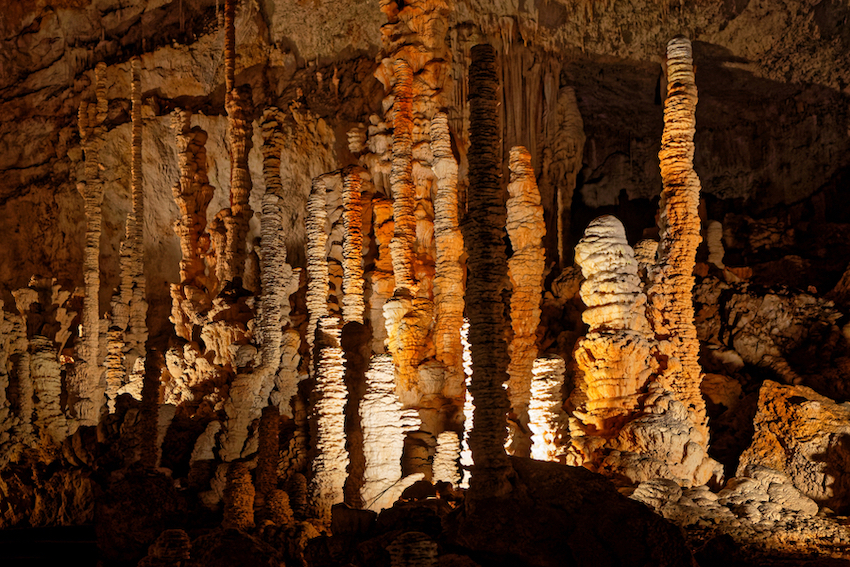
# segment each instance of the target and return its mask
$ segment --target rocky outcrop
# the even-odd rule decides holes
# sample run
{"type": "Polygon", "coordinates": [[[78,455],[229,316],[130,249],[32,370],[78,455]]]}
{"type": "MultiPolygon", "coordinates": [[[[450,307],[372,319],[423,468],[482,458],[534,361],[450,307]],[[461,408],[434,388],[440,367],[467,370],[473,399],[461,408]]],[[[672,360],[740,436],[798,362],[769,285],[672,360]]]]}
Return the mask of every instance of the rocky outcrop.
{"type": "Polygon", "coordinates": [[[469,81],[470,127],[468,221],[464,237],[468,252],[467,311],[470,325],[469,336],[473,366],[470,386],[474,407],[474,422],[468,438],[474,462],[469,493],[470,497],[499,496],[510,492],[511,469],[504,447],[506,435],[506,414],[509,404],[503,384],[507,379],[508,356],[505,341],[504,305],[498,299],[507,286],[507,262],[504,245],[504,230],[506,214],[500,191],[499,133],[497,92],[498,82],[494,48],[484,44],[473,47],[469,81]]]}
{"type": "Polygon", "coordinates": [[[103,145],[106,132],[105,123],[108,109],[105,63],[99,63],[96,69],[95,103],[82,102],[79,109],[78,124],[81,142],[85,156],[83,179],[78,181],[77,188],[85,202],[86,228],[83,268],[85,287],[81,343],[79,348],[82,360],[80,371],[76,373],[75,395],[78,399],[74,401],[75,412],[84,424],[94,424],[98,420],[105,388],[103,369],[100,364],[101,348],[100,308],[99,304],[100,290],[100,242],[102,227],[102,205],[104,197],[104,187],[99,175],[101,165],[98,153],[103,145]]]}
{"type": "Polygon", "coordinates": [[[510,150],[510,163],[511,179],[508,185],[507,218],[506,227],[513,251],[508,263],[508,274],[512,287],[510,304],[513,335],[508,347],[510,356],[508,389],[510,402],[517,424],[512,426],[509,447],[512,454],[519,456],[529,456],[531,447],[528,409],[531,392],[532,372],[537,353],[537,333],[541,315],[540,305],[543,293],[543,279],[545,264],[545,253],[542,243],[545,236],[545,227],[543,211],[531,163],[531,156],[524,147],[518,146],[510,150]]]}
{"type": "Polygon", "coordinates": [[[696,441],[703,447],[708,445],[705,405],[700,393],[701,369],[699,363],[699,343],[694,322],[693,295],[695,258],[700,239],[699,199],[700,181],[693,168],[695,121],[697,94],[690,40],[675,37],[667,45],[667,95],[664,108],[664,127],[659,155],[663,189],[661,195],[659,225],[661,237],[656,265],[650,276],[653,284],[647,289],[648,305],[647,313],[662,354],[669,360],[660,380],[691,412],[693,422],[702,438],[696,441]]]}
{"type": "Polygon", "coordinates": [[[768,467],[786,474],[800,491],[820,504],[835,510],[846,509],[850,502],[850,410],[846,404],[839,404],[804,386],[785,386],[767,379],[761,387],[754,423],[755,431],[752,444],[742,454],[739,462],[738,475],[753,465],[768,467]]]}

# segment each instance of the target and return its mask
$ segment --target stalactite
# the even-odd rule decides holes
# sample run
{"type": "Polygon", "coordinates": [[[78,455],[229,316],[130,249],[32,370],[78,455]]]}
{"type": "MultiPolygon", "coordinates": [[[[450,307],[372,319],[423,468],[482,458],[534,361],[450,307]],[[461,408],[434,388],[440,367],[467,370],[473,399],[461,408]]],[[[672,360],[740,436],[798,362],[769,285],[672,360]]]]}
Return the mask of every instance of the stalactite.
{"type": "Polygon", "coordinates": [[[657,338],[661,341],[661,352],[671,359],[663,378],[665,385],[691,412],[694,423],[703,434],[702,445],[707,446],[707,427],[704,402],[700,393],[701,371],[698,360],[699,344],[696,333],[692,295],[696,252],[700,241],[700,223],[698,211],[700,186],[699,178],[693,168],[695,121],[697,95],[690,41],[684,38],[675,38],[667,44],[667,66],[668,90],[664,110],[664,127],[659,155],[663,187],[660,204],[661,210],[659,225],[661,237],[657,264],[651,275],[652,283],[647,292],[649,303],[648,315],[657,338]]]}
{"type": "Polygon", "coordinates": [[[377,511],[391,506],[409,485],[422,478],[421,474],[402,478],[401,463],[405,434],[419,429],[420,421],[416,410],[404,410],[395,393],[394,366],[392,358],[387,355],[373,356],[366,374],[366,391],[359,409],[363,434],[363,450],[365,458],[364,483],[360,493],[366,508],[377,511]]]}
{"type": "Polygon", "coordinates": [[[493,46],[484,44],[473,47],[469,79],[470,129],[471,146],[469,151],[470,185],[468,204],[468,230],[463,237],[467,245],[469,274],[467,292],[468,315],[470,323],[469,336],[473,365],[473,372],[470,388],[475,406],[473,427],[468,438],[474,461],[470,483],[470,497],[502,496],[511,490],[509,479],[512,473],[504,447],[506,436],[506,415],[509,405],[503,384],[507,379],[508,356],[505,341],[504,307],[500,297],[507,285],[507,267],[504,238],[506,215],[500,192],[500,176],[498,106],[498,79],[493,46]]]}
{"type": "Polygon", "coordinates": [[[511,304],[511,321],[513,335],[509,348],[510,362],[508,367],[510,403],[519,425],[511,427],[510,450],[514,455],[529,456],[531,448],[528,408],[531,391],[532,371],[537,354],[537,332],[541,315],[540,304],[543,292],[543,276],[545,265],[545,252],[542,244],[545,234],[544,212],[531,163],[531,156],[523,146],[517,146],[510,150],[510,165],[511,177],[508,189],[510,197],[507,202],[507,230],[514,253],[508,261],[508,274],[512,285],[511,304]]]}
{"type": "Polygon", "coordinates": [[[314,350],[315,338],[319,320],[323,317],[328,316],[329,277],[326,247],[327,241],[326,185],[323,177],[318,177],[313,180],[311,192],[307,205],[307,215],[305,219],[307,238],[307,267],[308,283],[306,303],[309,316],[309,322],[307,332],[307,338],[310,349],[311,357],[314,350]]]}
{"type": "Polygon", "coordinates": [[[252,183],[248,165],[248,155],[252,145],[252,123],[250,117],[250,92],[237,89],[235,82],[235,13],[238,0],[225,0],[224,26],[225,38],[224,52],[225,68],[225,106],[228,117],[228,139],[231,165],[230,186],[230,209],[225,209],[221,214],[223,226],[226,234],[225,247],[217,261],[222,263],[222,284],[242,277],[245,267],[248,224],[253,215],[249,202],[252,183]]]}
{"type": "Polygon", "coordinates": [[[107,117],[108,103],[106,96],[106,64],[101,62],[96,66],[95,73],[96,104],[81,102],[78,117],[78,123],[81,141],[85,156],[84,180],[78,181],[77,188],[85,202],[86,225],[86,242],[84,250],[83,271],[85,290],[80,351],[84,365],[81,373],[77,375],[79,382],[76,387],[79,399],[75,404],[76,415],[82,424],[93,424],[98,421],[105,388],[102,368],[100,364],[100,318],[99,305],[100,283],[100,240],[102,223],[103,183],[100,178],[100,165],[99,152],[104,143],[106,131],[104,123],[107,117]]]}
{"type": "Polygon", "coordinates": [[[344,354],[340,345],[340,329],[338,317],[322,317],[318,323],[316,342],[316,356],[314,376],[316,384],[311,395],[310,423],[311,439],[313,443],[311,464],[312,474],[309,486],[310,500],[313,516],[329,522],[332,505],[343,501],[343,492],[349,458],[345,443],[344,413],[347,391],[344,381],[344,354]]]}
{"type": "Polygon", "coordinates": [[[529,409],[529,428],[531,432],[531,457],[538,460],[562,462],[568,445],[567,441],[569,433],[568,417],[562,408],[563,403],[561,391],[564,383],[565,365],[563,358],[555,356],[537,358],[534,362],[529,409]]]}
{"type": "Polygon", "coordinates": [[[562,269],[569,266],[569,251],[565,248],[570,231],[570,211],[578,173],[581,171],[585,138],[583,121],[578,106],[574,89],[570,87],[563,87],[558,94],[557,113],[558,125],[552,151],[552,164],[550,169],[552,184],[556,191],[557,223],[557,248],[560,265],[562,269]]]}
{"type": "Polygon", "coordinates": [[[437,113],[431,121],[431,150],[433,157],[432,166],[436,180],[437,189],[434,201],[435,215],[435,235],[437,255],[434,285],[434,299],[436,314],[434,337],[437,359],[444,364],[447,374],[447,391],[452,392],[464,391],[462,365],[462,349],[460,331],[463,324],[464,299],[463,294],[464,269],[461,260],[464,250],[463,237],[460,228],[458,204],[457,179],[458,166],[452,151],[446,113],[437,113]]]}
{"type": "Polygon", "coordinates": [[[350,167],[343,172],[343,218],[344,230],[343,253],[343,320],[347,322],[351,321],[362,322],[364,316],[363,281],[363,244],[361,191],[362,181],[359,168],[350,167]]]}
{"type": "Polygon", "coordinates": [[[413,160],[412,135],[413,122],[412,105],[413,73],[408,63],[402,59],[397,59],[394,64],[395,79],[393,112],[392,165],[390,180],[393,202],[394,235],[390,244],[395,282],[395,296],[415,295],[416,291],[413,271],[416,230],[416,222],[414,216],[414,202],[415,190],[412,177],[413,160]]]}
{"type": "Polygon", "coordinates": [[[254,527],[253,505],[255,494],[250,472],[246,463],[240,462],[231,462],[227,469],[227,479],[223,497],[224,503],[224,514],[222,525],[225,529],[232,528],[246,531],[254,527]]]}

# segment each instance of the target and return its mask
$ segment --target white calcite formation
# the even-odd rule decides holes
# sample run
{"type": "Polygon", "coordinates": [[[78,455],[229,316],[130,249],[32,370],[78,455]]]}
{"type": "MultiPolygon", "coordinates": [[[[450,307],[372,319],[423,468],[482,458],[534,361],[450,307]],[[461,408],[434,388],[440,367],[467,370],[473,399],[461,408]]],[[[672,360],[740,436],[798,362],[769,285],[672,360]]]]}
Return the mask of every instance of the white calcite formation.
{"type": "Polygon", "coordinates": [[[388,355],[377,355],[372,358],[366,373],[366,391],[359,405],[359,410],[363,435],[363,450],[365,458],[364,483],[361,489],[361,496],[366,509],[378,511],[391,506],[406,488],[414,482],[423,478],[421,473],[403,477],[401,464],[405,437],[408,433],[418,430],[421,424],[416,410],[404,410],[395,392],[394,367],[392,357],[388,355]]]}
{"type": "Polygon", "coordinates": [[[344,410],[347,397],[347,389],[344,381],[345,367],[344,353],[340,345],[340,326],[338,318],[327,316],[319,319],[316,340],[317,358],[314,362],[313,376],[316,384],[311,394],[310,427],[312,445],[311,456],[311,477],[309,481],[309,496],[312,515],[325,521],[330,521],[331,506],[343,501],[343,491],[349,459],[346,443],[344,410]]]}
{"type": "Polygon", "coordinates": [[[529,456],[531,444],[528,429],[529,420],[528,407],[531,394],[532,370],[537,354],[537,333],[541,315],[540,304],[542,299],[545,262],[545,254],[542,242],[545,235],[544,215],[529,153],[524,147],[518,146],[511,149],[509,166],[511,174],[508,192],[510,196],[507,202],[507,231],[510,238],[513,252],[508,261],[508,274],[512,287],[510,305],[513,336],[509,345],[510,362],[508,368],[509,380],[508,385],[511,407],[518,424],[512,427],[509,442],[509,449],[513,455],[529,456]]]}
{"type": "Polygon", "coordinates": [[[444,431],[438,435],[436,448],[433,463],[433,482],[447,482],[454,486],[459,486],[461,481],[461,472],[459,466],[459,462],[461,451],[461,440],[457,433],[453,431],[444,431]]]}
{"type": "Polygon", "coordinates": [[[530,454],[533,459],[559,462],[563,463],[568,445],[569,427],[568,416],[563,409],[562,393],[565,371],[565,362],[560,356],[549,356],[535,359],[533,367],[533,376],[530,388],[531,393],[528,412],[529,416],[528,426],[531,433],[531,445],[530,454]]]}

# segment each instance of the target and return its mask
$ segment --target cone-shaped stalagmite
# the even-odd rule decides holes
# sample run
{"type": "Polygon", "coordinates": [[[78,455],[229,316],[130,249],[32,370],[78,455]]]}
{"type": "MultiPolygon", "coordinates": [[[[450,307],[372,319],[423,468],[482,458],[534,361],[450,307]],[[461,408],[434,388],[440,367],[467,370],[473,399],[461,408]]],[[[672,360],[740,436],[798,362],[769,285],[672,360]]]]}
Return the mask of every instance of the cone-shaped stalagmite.
{"type": "Polygon", "coordinates": [[[508,187],[510,197],[507,202],[507,231],[511,241],[513,253],[508,262],[508,274],[512,285],[511,304],[511,323],[513,330],[513,337],[509,346],[510,362],[508,366],[510,401],[520,427],[512,427],[510,447],[512,453],[521,456],[529,456],[531,444],[528,428],[528,408],[531,392],[532,370],[537,353],[537,330],[541,316],[540,303],[543,291],[543,275],[545,264],[545,255],[542,243],[545,233],[544,213],[531,162],[531,157],[525,147],[517,146],[510,150],[510,164],[511,178],[508,187]]]}
{"type": "MultiPolygon", "coordinates": [[[[696,251],[700,241],[699,195],[701,182],[693,168],[695,121],[697,95],[690,41],[684,38],[675,38],[667,45],[667,68],[668,90],[664,110],[664,127],[659,155],[663,187],[660,204],[661,210],[659,225],[661,236],[657,263],[650,276],[651,284],[647,291],[649,319],[656,336],[661,341],[660,350],[671,359],[662,378],[664,384],[690,411],[694,424],[707,437],[705,406],[700,392],[701,370],[698,360],[699,348],[695,325],[692,294],[696,251]]],[[[703,446],[707,445],[707,438],[702,440],[703,446]]]]}
{"type": "Polygon", "coordinates": [[[100,243],[102,220],[101,208],[104,195],[103,183],[100,179],[100,160],[98,154],[104,143],[106,131],[104,124],[107,116],[108,104],[105,81],[106,63],[99,63],[95,69],[96,81],[96,103],[80,103],[78,122],[82,146],[85,153],[85,181],[78,181],[77,188],[85,202],[86,226],[86,244],[84,250],[83,270],[85,293],[83,310],[81,355],[84,363],[77,376],[79,401],[74,406],[82,424],[93,424],[98,420],[103,395],[105,391],[102,368],[99,361],[100,353],[100,327],[99,304],[100,280],[100,243]]]}
{"type": "Polygon", "coordinates": [[[470,497],[503,496],[512,489],[509,481],[512,471],[504,447],[506,436],[506,415],[509,405],[503,384],[507,379],[508,356],[505,341],[504,306],[500,298],[508,282],[504,235],[506,213],[500,190],[500,147],[498,113],[498,78],[493,47],[485,44],[473,47],[469,78],[470,128],[468,220],[464,237],[468,250],[468,264],[467,310],[470,324],[469,333],[473,366],[470,388],[474,405],[474,424],[468,438],[474,462],[470,484],[470,497]]]}

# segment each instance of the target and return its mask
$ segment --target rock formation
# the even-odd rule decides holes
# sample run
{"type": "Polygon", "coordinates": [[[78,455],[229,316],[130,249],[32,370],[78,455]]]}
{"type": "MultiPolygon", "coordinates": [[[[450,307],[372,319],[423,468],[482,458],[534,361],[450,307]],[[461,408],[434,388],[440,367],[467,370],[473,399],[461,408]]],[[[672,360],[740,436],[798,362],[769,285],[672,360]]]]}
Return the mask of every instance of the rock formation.
{"type": "Polygon", "coordinates": [[[100,289],[100,242],[102,226],[102,205],[104,197],[104,190],[100,175],[100,162],[98,152],[103,147],[106,130],[104,123],[107,117],[108,103],[106,96],[106,64],[100,62],[95,70],[95,103],[81,102],[78,117],[78,125],[82,147],[85,153],[84,179],[78,181],[77,189],[85,202],[86,224],[86,240],[83,265],[85,288],[81,344],[79,348],[83,363],[75,376],[78,401],[74,402],[75,412],[84,424],[94,424],[98,420],[105,388],[102,368],[100,363],[101,347],[100,309],[99,305],[100,289]]]}
{"type": "Polygon", "coordinates": [[[562,392],[565,370],[564,360],[556,356],[536,358],[533,367],[533,376],[530,388],[531,393],[528,412],[529,416],[529,429],[531,433],[531,443],[530,454],[533,459],[559,462],[563,462],[568,444],[567,439],[569,433],[568,416],[562,407],[562,392]]]}
{"type": "Polygon", "coordinates": [[[558,94],[557,114],[558,132],[552,152],[552,162],[550,174],[556,191],[557,222],[556,222],[558,259],[562,268],[568,267],[568,255],[565,244],[570,228],[570,212],[578,174],[582,166],[585,140],[584,126],[577,102],[574,87],[563,87],[558,94]]]}
{"type": "Polygon", "coordinates": [[[351,168],[343,174],[343,220],[344,230],[343,255],[343,320],[362,322],[364,315],[363,284],[364,286],[362,251],[363,246],[361,190],[362,182],[358,168],[351,168]]]}
{"type": "Polygon", "coordinates": [[[697,95],[690,41],[684,38],[674,38],[667,45],[667,93],[664,116],[665,123],[659,155],[663,189],[661,195],[659,225],[661,235],[657,263],[651,274],[652,284],[647,290],[649,319],[655,336],[660,342],[660,351],[668,360],[662,381],[688,409],[701,438],[696,441],[705,448],[708,444],[705,408],[700,392],[701,370],[698,360],[699,348],[694,321],[693,298],[695,256],[700,239],[699,200],[700,182],[693,168],[695,121],[697,95]]]}
{"type": "Polygon", "coordinates": [[[540,303],[542,298],[545,256],[542,244],[545,233],[543,210],[528,151],[522,147],[513,147],[510,153],[511,178],[508,187],[510,197],[507,202],[507,231],[510,238],[513,252],[508,262],[508,274],[512,287],[510,307],[513,336],[509,346],[510,362],[508,367],[510,400],[517,422],[512,428],[509,444],[512,454],[527,457],[530,453],[530,445],[528,406],[531,394],[532,370],[537,354],[537,332],[540,321],[540,303]]]}
{"type": "Polygon", "coordinates": [[[507,396],[502,384],[507,380],[508,359],[504,337],[504,310],[502,302],[497,300],[507,286],[507,261],[504,246],[504,228],[506,215],[499,188],[500,171],[497,102],[498,83],[494,48],[484,44],[473,47],[470,73],[470,129],[468,219],[464,236],[468,252],[467,308],[473,370],[470,386],[474,407],[474,423],[468,437],[474,463],[470,483],[470,496],[498,496],[510,492],[509,478],[511,469],[505,452],[507,396]]]}

